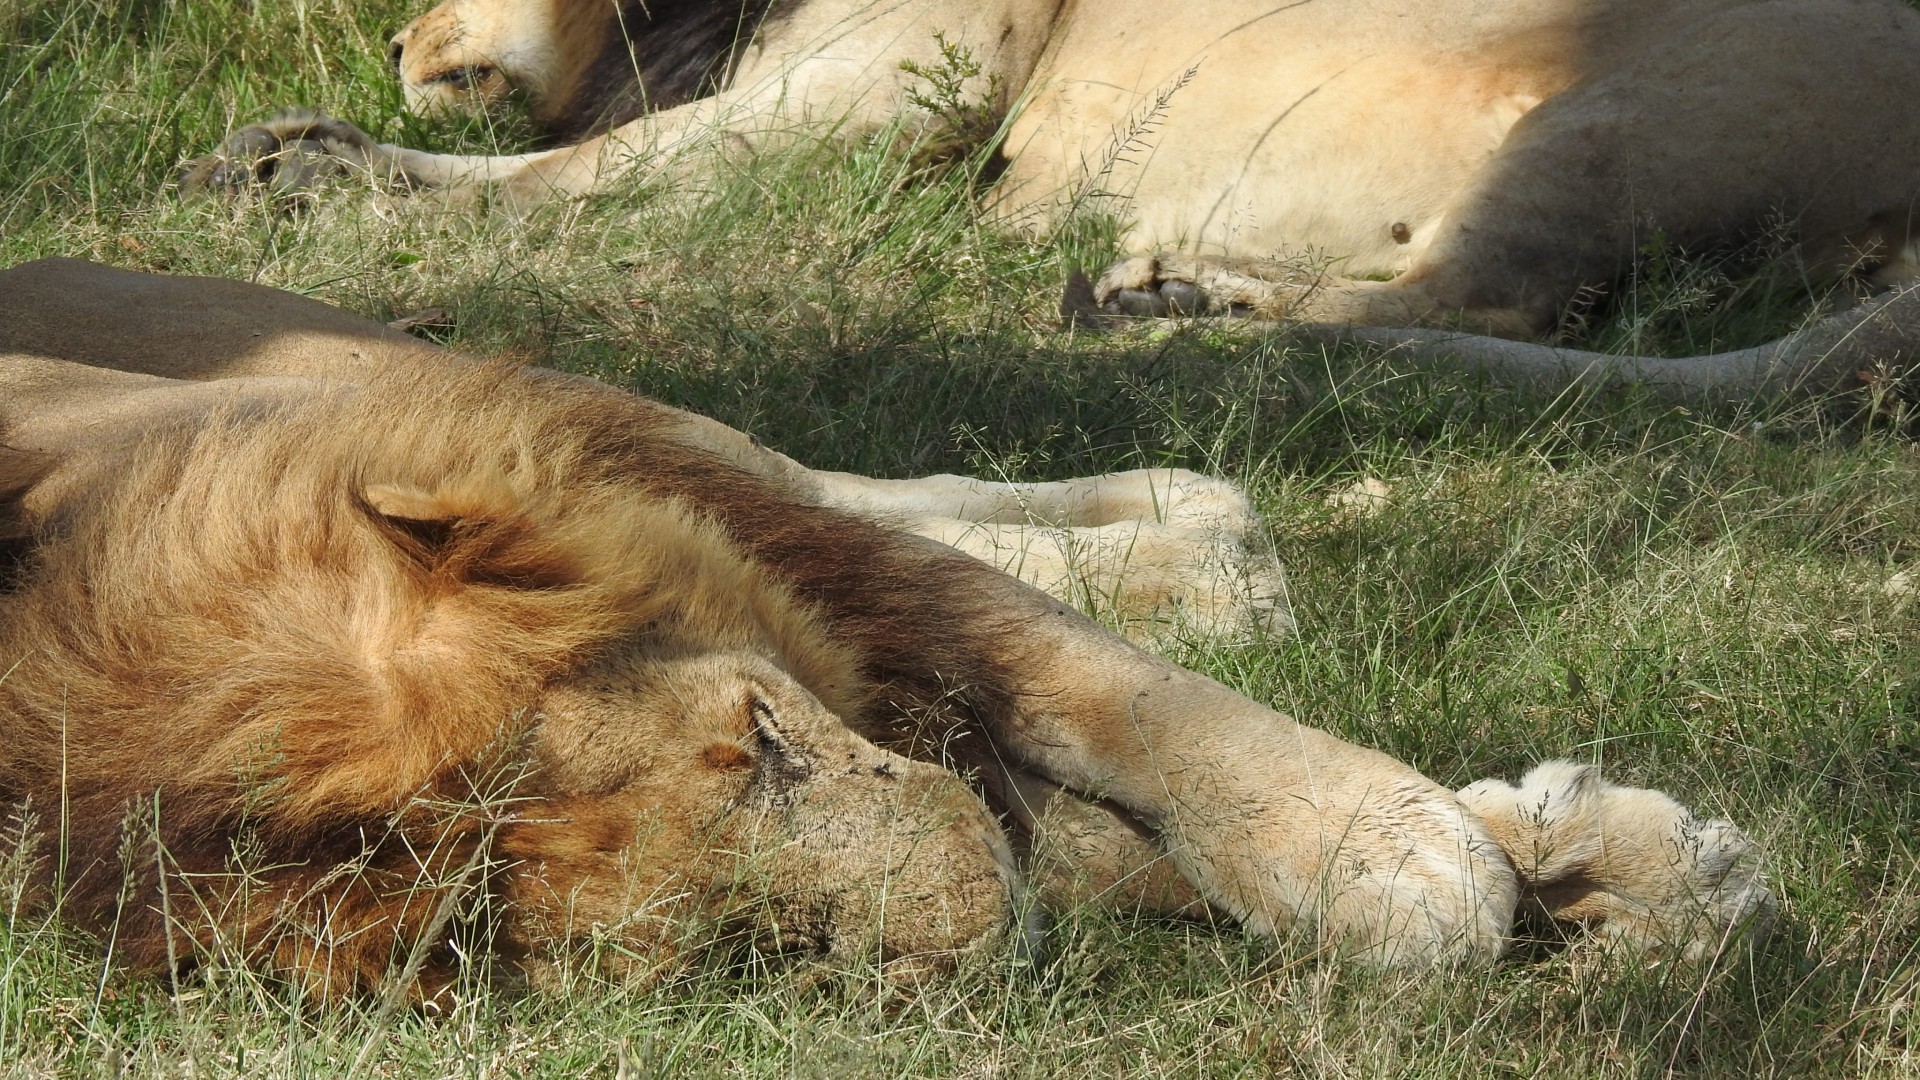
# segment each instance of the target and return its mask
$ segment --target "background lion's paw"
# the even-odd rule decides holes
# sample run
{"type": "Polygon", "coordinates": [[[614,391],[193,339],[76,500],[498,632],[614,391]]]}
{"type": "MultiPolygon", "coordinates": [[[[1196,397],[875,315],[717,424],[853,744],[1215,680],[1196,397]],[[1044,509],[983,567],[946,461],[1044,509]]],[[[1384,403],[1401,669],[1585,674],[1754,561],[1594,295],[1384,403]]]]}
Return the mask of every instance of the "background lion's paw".
{"type": "Polygon", "coordinates": [[[312,110],[288,109],[262,122],[232,131],[216,150],[187,163],[177,184],[183,197],[215,195],[231,198],[262,196],[275,201],[303,199],[328,180],[362,177],[389,182],[404,182],[381,147],[357,126],[312,110]]]}

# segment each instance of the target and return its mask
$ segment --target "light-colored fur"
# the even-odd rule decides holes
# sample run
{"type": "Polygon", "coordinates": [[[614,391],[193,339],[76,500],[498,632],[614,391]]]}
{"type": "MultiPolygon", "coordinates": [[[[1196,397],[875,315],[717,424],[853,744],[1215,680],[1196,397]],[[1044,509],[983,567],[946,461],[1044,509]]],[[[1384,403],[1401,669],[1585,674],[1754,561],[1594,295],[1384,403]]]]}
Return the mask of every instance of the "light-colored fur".
{"type": "MultiPolygon", "coordinates": [[[[1704,248],[1787,228],[1818,269],[1876,268],[1888,283],[1913,278],[1920,161],[1920,14],[1897,0],[1335,0],[1263,6],[1243,0],[1192,0],[1174,12],[1147,0],[809,1],[781,5],[717,68],[721,88],[557,150],[502,157],[441,155],[375,144],[348,124],[301,115],[250,128],[190,173],[190,185],[238,184],[260,154],[302,145],[455,197],[486,189],[509,203],[584,194],[710,141],[764,145],[810,131],[861,136],[898,119],[933,121],[914,103],[921,71],[942,67],[941,41],[965,51],[983,67],[968,92],[1011,118],[1002,135],[1007,166],[988,199],[995,213],[1011,221],[1048,221],[1076,202],[1110,203],[1128,223],[1124,244],[1139,255],[1102,278],[1100,301],[1181,281],[1201,283],[1215,302],[1334,324],[1401,325],[1450,319],[1511,336],[1542,331],[1581,287],[1610,283],[1648,240],[1704,248]]],[[[410,103],[428,111],[524,92],[548,124],[581,109],[582,67],[624,31],[644,59],[649,25],[638,9],[619,19],[605,0],[447,0],[394,39],[410,103]]]]}
{"type": "Polygon", "coordinates": [[[993,811],[1020,836],[1044,895],[1189,911],[1201,902],[1265,934],[1299,934],[1382,965],[1489,960],[1504,948],[1523,904],[1633,942],[1704,952],[1771,907],[1750,844],[1732,825],[1700,822],[1667,796],[1612,787],[1583,765],[1543,765],[1517,790],[1481,783],[1456,796],[1394,759],[1305,726],[1125,642],[1051,598],[961,553],[811,498],[727,454],[682,414],[581,379],[484,365],[395,338],[316,303],[251,286],[41,262],[0,274],[19,316],[0,328],[0,415],[10,448],[0,460],[0,531],[18,578],[0,600],[0,646],[13,670],[0,685],[0,793],[47,817],[67,807],[69,914],[97,927],[119,920],[120,957],[154,967],[176,954],[227,948],[336,992],[371,984],[396,957],[422,948],[443,979],[458,959],[436,914],[461,886],[496,896],[487,942],[537,977],[551,959],[609,941],[608,962],[644,972],[673,956],[689,918],[749,932],[768,946],[877,958],[908,977],[1006,936],[1019,884],[993,811]],[[90,366],[103,349],[139,372],[90,366]],[[942,764],[972,775],[984,806],[942,764]]]}

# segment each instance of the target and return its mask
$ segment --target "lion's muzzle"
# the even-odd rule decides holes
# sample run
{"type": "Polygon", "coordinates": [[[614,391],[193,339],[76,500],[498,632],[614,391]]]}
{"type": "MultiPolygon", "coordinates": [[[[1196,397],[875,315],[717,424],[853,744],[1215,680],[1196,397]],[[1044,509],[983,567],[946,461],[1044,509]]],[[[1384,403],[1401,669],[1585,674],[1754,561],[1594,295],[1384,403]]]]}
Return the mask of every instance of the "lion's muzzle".
{"type": "MultiPolygon", "coordinates": [[[[545,695],[538,778],[552,792],[536,823],[513,832],[512,855],[531,886],[525,894],[561,899],[545,925],[622,927],[623,948],[648,956],[686,916],[715,924],[727,938],[749,940],[763,954],[813,956],[856,969],[872,965],[908,981],[952,969],[964,957],[1003,942],[1019,907],[1020,877],[998,821],[960,777],[941,767],[900,756],[868,742],[788,673],[751,651],[611,658],[545,695]]],[[[553,944],[574,931],[532,935],[553,944]]]]}

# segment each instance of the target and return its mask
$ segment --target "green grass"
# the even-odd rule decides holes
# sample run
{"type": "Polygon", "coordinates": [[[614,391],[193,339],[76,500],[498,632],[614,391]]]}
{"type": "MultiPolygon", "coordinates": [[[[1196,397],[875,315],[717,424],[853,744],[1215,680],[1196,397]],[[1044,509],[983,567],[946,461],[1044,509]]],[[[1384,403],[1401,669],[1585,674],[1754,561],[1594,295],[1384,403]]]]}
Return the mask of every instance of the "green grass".
{"type": "MultiPolygon", "coordinates": [[[[1836,406],[1741,404],[1695,413],[1619,394],[1553,402],[1227,328],[1159,329],[1096,337],[1059,332],[1052,313],[1065,263],[1103,258],[1110,227],[1088,220],[1061,238],[1009,237],[975,219],[963,177],[921,174],[897,147],[877,143],[730,162],[698,193],[653,183],[525,219],[455,217],[342,192],[301,216],[175,200],[166,189],[178,162],[275,106],[302,102],[349,117],[384,137],[476,149],[513,135],[482,123],[430,129],[403,118],[381,54],[406,5],[319,0],[252,4],[18,0],[0,10],[0,263],[69,254],[140,269],[241,277],[310,294],[380,319],[436,305],[454,314],[450,343],[591,373],[746,428],[811,465],[897,476],[951,469],[1037,480],[1144,464],[1183,464],[1231,475],[1254,491],[1291,572],[1299,636],[1228,650],[1170,644],[1181,660],[1303,719],[1401,756],[1454,786],[1556,754],[1588,759],[1743,823],[1766,847],[1784,912],[1774,936],[1713,971],[1654,965],[1588,948],[1518,956],[1490,971],[1404,982],[1300,962],[1229,931],[1075,911],[1062,918],[1053,959],[1038,970],[992,961],[910,1001],[714,964],[647,987],[578,982],[564,993],[465,989],[443,1014],[302,1006],[285,987],[216,964],[183,990],[102,967],[102,947],[21,904],[0,865],[0,1074],[334,1076],[361,1056],[375,1075],[1186,1076],[1920,1076],[1920,599],[1889,584],[1920,555],[1920,447],[1836,406]],[[1395,504],[1371,519],[1335,513],[1325,497],[1370,474],[1394,486],[1395,504]]],[[[1590,345],[1686,353],[1761,341],[1803,318],[1819,291],[1786,268],[1746,281],[1651,250],[1639,286],[1579,338],[1590,345]]]]}

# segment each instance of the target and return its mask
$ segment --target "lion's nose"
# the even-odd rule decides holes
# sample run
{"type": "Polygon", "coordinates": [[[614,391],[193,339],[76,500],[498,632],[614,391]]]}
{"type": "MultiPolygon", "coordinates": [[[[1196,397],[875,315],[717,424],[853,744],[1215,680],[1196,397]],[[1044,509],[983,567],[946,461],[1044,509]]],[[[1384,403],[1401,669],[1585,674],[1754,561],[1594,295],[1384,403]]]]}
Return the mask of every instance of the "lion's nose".
{"type": "Polygon", "coordinates": [[[405,48],[405,32],[397,34],[390,40],[387,55],[391,67],[398,76],[401,72],[405,48]]]}

